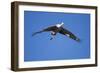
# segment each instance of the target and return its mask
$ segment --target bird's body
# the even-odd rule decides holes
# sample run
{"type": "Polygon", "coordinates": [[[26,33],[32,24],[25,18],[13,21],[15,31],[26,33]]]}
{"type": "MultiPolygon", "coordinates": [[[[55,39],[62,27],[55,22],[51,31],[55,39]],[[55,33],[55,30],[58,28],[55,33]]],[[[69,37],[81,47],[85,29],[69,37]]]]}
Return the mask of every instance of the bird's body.
{"type": "Polygon", "coordinates": [[[59,33],[63,35],[68,36],[68,37],[73,39],[77,41],[80,41],[80,39],[78,38],[72,33],[66,29],[61,26],[65,23],[62,22],[61,24],[56,24],[55,26],[51,26],[45,29],[44,29],[41,31],[33,33],[32,36],[33,36],[39,33],[46,32],[50,31],[52,36],[53,37],[49,40],[52,40],[57,33],[59,33]]]}

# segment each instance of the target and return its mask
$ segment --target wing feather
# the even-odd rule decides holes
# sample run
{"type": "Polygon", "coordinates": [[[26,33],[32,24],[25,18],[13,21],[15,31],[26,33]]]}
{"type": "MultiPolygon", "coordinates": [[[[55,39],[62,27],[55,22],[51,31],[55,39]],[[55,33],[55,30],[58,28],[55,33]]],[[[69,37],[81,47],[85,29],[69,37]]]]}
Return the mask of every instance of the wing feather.
{"type": "Polygon", "coordinates": [[[45,32],[43,31],[37,31],[39,32],[35,32],[31,35],[33,36],[40,33],[45,32]]]}

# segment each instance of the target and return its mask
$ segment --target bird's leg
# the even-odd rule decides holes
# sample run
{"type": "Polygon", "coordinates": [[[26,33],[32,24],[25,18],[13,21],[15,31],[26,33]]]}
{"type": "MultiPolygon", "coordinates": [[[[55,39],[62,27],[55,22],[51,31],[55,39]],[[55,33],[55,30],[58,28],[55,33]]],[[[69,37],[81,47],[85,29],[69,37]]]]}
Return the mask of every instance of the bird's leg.
{"type": "Polygon", "coordinates": [[[50,40],[54,39],[52,38],[51,36],[50,40]]]}
{"type": "Polygon", "coordinates": [[[54,36],[53,34],[50,39],[51,41],[54,37],[54,36]]]}
{"type": "Polygon", "coordinates": [[[51,32],[51,36],[52,35],[50,39],[51,41],[53,39],[56,34],[55,32],[51,32]]]}

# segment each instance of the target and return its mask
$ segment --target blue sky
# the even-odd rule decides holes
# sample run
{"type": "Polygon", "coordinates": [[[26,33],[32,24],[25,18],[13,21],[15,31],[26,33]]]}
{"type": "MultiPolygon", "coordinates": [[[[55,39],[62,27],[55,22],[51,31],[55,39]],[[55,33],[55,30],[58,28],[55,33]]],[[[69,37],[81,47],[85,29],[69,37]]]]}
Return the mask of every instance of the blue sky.
{"type": "Polygon", "coordinates": [[[70,13],[53,12],[47,12],[31,11],[24,11],[24,61],[39,61],[56,60],[62,60],[79,59],[83,59],[90,58],[90,14],[70,13]],[[39,31],[43,29],[56,24],[60,23],[63,22],[64,22],[64,26],[63,27],[67,29],[77,36],[79,39],[80,37],[81,42],[77,42],[65,36],[58,33],[53,40],[50,40],[51,37],[50,32],[44,32],[40,34],[38,34],[32,37],[32,33],[35,32],[39,31]]]}

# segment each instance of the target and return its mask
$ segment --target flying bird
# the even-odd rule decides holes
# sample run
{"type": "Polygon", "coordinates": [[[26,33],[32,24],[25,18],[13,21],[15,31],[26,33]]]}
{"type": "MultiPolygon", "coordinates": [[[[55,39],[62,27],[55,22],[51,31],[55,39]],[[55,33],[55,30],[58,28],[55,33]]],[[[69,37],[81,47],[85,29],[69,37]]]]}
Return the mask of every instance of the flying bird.
{"type": "Polygon", "coordinates": [[[54,35],[55,37],[57,33],[59,33],[63,35],[67,36],[72,39],[79,42],[80,40],[80,39],[76,37],[73,33],[63,27],[63,23],[64,25],[63,21],[61,24],[57,24],[53,26],[48,27],[40,31],[33,33],[32,36],[33,36],[40,33],[45,32],[51,32],[52,37],[51,37],[50,41],[51,40],[54,38],[54,35]]]}

